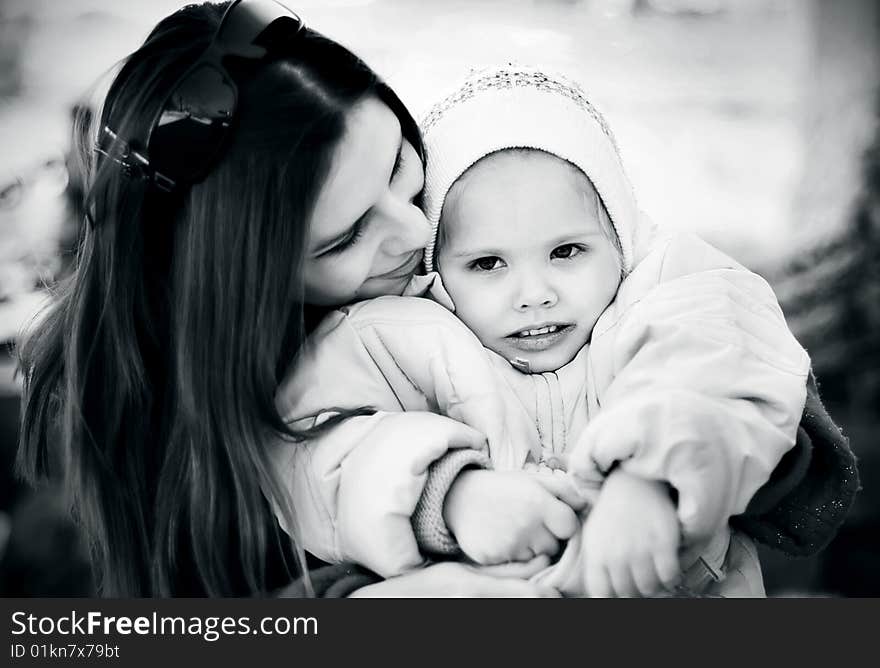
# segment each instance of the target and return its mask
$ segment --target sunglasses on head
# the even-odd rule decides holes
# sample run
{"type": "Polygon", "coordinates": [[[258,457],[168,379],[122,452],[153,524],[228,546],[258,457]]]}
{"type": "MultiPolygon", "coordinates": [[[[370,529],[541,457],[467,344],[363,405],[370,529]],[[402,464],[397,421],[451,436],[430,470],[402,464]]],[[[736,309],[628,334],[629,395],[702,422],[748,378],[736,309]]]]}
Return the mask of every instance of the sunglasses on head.
{"type": "Polygon", "coordinates": [[[145,142],[146,153],[139,152],[109,127],[105,126],[101,129],[96,152],[121,165],[127,174],[149,179],[159,188],[169,192],[202,180],[219,159],[230,135],[238,100],[238,88],[223,62],[228,55],[255,62],[260,61],[289,47],[290,41],[305,28],[299,16],[276,0],[236,0],[227,9],[211,42],[199,59],[180,77],[163,103],[145,142]]]}

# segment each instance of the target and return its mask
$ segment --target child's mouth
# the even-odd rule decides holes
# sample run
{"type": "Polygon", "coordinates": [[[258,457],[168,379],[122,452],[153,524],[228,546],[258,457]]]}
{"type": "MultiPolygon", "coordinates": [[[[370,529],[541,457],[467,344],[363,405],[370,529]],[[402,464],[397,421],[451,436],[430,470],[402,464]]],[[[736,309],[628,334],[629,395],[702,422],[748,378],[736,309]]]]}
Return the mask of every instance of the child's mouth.
{"type": "Polygon", "coordinates": [[[574,326],[569,324],[554,324],[539,327],[520,330],[506,337],[506,340],[514,347],[521,350],[530,352],[546,350],[554,345],[568,334],[572,330],[574,326]]]}

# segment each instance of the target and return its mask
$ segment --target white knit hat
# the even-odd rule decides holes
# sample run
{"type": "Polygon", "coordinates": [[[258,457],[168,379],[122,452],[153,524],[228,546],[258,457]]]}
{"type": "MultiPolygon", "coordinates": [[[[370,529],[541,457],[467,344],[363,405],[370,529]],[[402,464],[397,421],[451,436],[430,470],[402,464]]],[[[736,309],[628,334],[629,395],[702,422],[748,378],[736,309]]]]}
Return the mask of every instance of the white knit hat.
{"type": "Polygon", "coordinates": [[[427,159],[423,204],[424,211],[432,227],[432,235],[424,254],[425,267],[430,273],[434,268],[434,253],[440,216],[446,196],[454,182],[471,166],[484,156],[506,148],[534,148],[553,154],[577,166],[591,181],[606,209],[620,241],[624,273],[632,267],[633,238],[638,212],[633,190],[623,168],[616,142],[605,120],[579,86],[561,76],[529,67],[508,65],[475,71],[452,93],[433,107],[421,122],[427,159]]]}

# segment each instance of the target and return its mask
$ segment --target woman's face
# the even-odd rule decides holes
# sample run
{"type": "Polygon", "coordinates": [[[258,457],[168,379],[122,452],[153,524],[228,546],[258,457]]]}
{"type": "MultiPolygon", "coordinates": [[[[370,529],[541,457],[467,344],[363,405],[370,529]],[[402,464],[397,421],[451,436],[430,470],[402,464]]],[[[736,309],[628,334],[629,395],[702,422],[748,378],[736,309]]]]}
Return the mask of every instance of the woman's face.
{"type": "Polygon", "coordinates": [[[401,294],[422,258],[422,252],[430,234],[429,224],[422,213],[412,202],[423,186],[423,166],[413,146],[402,137],[399,121],[392,111],[375,97],[368,97],[358,104],[348,113],[346,131],[334,152],[328,177],[318,196],[310,224],[304,271],[307,303],[315,305],[338,305],[361,299],[384,295],[401,294]]]}

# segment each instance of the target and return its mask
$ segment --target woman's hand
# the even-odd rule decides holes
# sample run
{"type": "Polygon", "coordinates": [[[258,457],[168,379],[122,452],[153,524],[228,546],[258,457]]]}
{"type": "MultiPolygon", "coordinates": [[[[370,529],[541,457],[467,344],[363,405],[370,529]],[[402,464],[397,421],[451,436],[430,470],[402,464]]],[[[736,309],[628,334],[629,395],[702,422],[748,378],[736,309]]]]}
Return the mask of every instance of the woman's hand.
{"type": "Polygon", "coordinates": [[[352,597],[560,597],[555,589],[529,582],[528,579],[548,566],[550,560],[544,556],[539,556],[526,563],[514,563],[491,566],[477,566],[451,562],[439,563],[362,588],[352,593],[352,597]]]}
{"type": "Polygon", "coordinates": [[[619,469],[612,473],[603,485],[596,503],[584,524],[583,549],[585,564],[585,582],[587,594],[592,597],[626,596],[650,596],[659,592],[661,588],[671,589],[680,577],[678,553],[680,531],[675,507],[664,484],[639,478],[619,469]]]}
{"type": "Polygon", "coordinates": [[[503,471],[467,470],[460,474],[450,489],[444,507],[444,519],[465,555],[481,564],[498,564],[510,561],[526,562],[538,555],[553,556],[560,550],[560,541],[569,539],[579,529],[579,521],[573,509],[532,475],[521,471],[503,471]]]}

